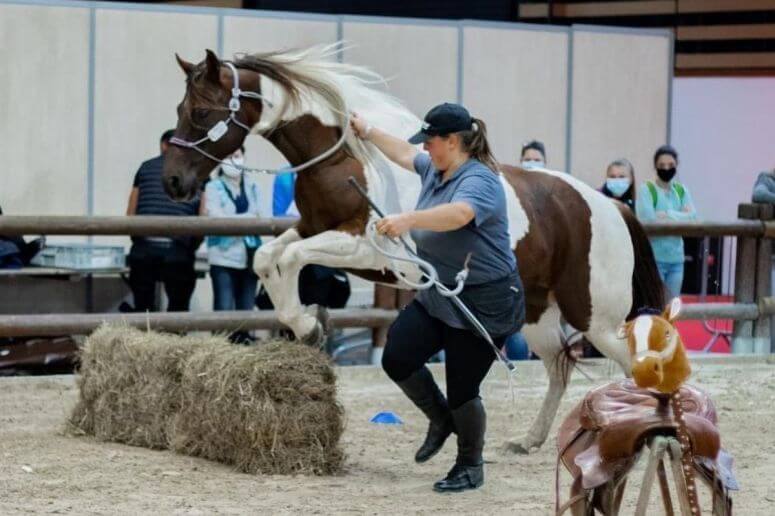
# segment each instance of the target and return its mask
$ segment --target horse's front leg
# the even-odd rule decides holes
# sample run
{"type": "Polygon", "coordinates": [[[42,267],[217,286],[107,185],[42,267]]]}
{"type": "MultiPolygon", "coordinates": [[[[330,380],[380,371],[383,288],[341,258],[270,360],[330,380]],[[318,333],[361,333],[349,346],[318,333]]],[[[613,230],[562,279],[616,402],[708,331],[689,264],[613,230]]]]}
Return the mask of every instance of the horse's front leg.
{"type": "Polygon", "coordinates": [[[281,301],[280,297],[284,291],[282,287],[283,279],[277,266],[279,258],[285,250],[288,245],[301,239],[301,237],[295,227],[291,228],[273,240],[262,246],[256,251],[253,262],[253,268],[276,308],[281,301]]]}
{"type": "Polygon", "coordinates": [[[321,344],[325,338],[325,332],[314,313],[306,312],[299,299],[298,279],[301,269],[308,264],[317,264],[331,267],[344,268],[383,270],[387,265],[387,261],[379,254],[374,249],[364,237],[350,234],[344,231],[331,230],[306,239],[291,243],[287,246],[277,262],[277,266],[282,282],[281,286],[282,292],[275,304],[279,320],[291,328],[298,339],[309,344],[321,344]]]}

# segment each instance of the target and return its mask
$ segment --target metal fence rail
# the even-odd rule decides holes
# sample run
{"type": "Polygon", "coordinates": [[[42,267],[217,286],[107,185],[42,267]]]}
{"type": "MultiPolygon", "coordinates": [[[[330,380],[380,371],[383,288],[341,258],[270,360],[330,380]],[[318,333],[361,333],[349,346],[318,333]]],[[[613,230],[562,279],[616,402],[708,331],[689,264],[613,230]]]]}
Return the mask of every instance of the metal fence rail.
{"type": "Polygon", "coordinates": [[[226,218],[159,216],[93,216],[0,216],[0,235],[119,235],[142,236],[197,236],[220,235],[279,235],[293,225],[294,220],[289,218],[226,218]]]}
{"type": "MultiPolygon", "coordinates": [[[[0,216],[0,235],[107,235],[162,236],[251,235],[277,235],[291,227],[295,221],[289,218],[258,218],[254,219],[238,218],[143,216],[126,217],[122,216],[0,216]]],[[[653,222],[642,224],[650,236],[664,236],[669,235],[695,237],[711,236],[764,237],[770,238],[775,237],[775,222],[758,220],[725,221],[653,222]]]]}
{"type": "MultiPolygon", "coordinates": [[[[687,305],[681,315],[681,319],[731,319],[736,321],[733,343],[734,352],[770,352],[770,322],[774,313],[770,287],[771,239],[775,238],[775,222],[771,205],[740,205],[737,220],[720,222],[706,221],[677,222],[673,221],[644,223],[644,228],[650,236],[683,236],[687,237],[730,236],[738,238],[735,280],[735,303],[703,303],[687,305]]],[[[0,235],[111,235],[156,236],[258,235],[278,235],[293,226],[295,220],[288,218],[272,218],[262,219],[147,216],[121,217],[51,216],[0,216],[0,235]]],[[[132,326],[168,331],[224,331],[236,329],[269,329],[282,327],[272,311],[254,312],[119,314],[18,315],[0,317],[0,336],[87,334],[104,322],[123,322],[132,326]]],[[[376,309],[347,309],[331,311],[333,325],[341,327],[377,327],[389,324],[396,315],[395,311],[376,309]]]]}
{"type": "MultiPolygon", "coordinates": [[[[0,316],[0,336],[9,337],[36,336],[83,335],[90,333],[104,323],[122,324],[141,329],[149,328],[154,330],[171,332],[200,331],[267,330],[283,328],[274,311],[219,311],[198,313],[184,312],[136,313],[128,314],[120,313],[20,315],[10,315],[0,316]]],[[[330,322],[335,327],[377,327],[389,325],[395,318],[398,311],[370,308],[368,309],[345,309],[329,310],[330,322]]]]}
{"type": "MultiPolygon", "coordinates": [[[[278,320],[274,311],[220,311],[196,313],[171,312],[140,314],[106,313],[98,314],[48,314],[10,315],[0,316],[0,335],[5,337],[75,335],[90,333],[103,323],[122,324],[137,328],[171,332],[200,331],[268,330],[284,328],[278,320]]],[[[705,303],[685,305],[679,318],[683,320],[710,319],[754,320],[763,315],[775,313],[775,299],[769,297],[761,304],[705,303]]],[[[330,310],[330,320],[333,326],[341,328],[358,327],[371,328],[387,326],[396,318],[398,311],[373,308],[363,309],[353,308],[330,310]]]]}

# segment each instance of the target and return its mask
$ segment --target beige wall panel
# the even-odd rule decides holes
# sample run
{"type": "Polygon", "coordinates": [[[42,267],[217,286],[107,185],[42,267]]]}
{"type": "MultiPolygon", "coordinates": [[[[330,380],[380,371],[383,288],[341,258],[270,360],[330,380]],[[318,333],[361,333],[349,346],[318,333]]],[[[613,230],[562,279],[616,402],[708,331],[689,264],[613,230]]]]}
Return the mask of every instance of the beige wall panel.
{"type": "Polygon", "coordinates": [[[458,29],[454,26],[432,25],[406,25],[344,21],[343,26],[343,39],[354,47],[345,51],[345,61],[365,66],[379,73],[388,80],[388,91],[403,102],[417,115],[421,117],[432,107],[443,102],[455,102],[457,98],[458,29]]]}
{"type": "MultiPolygon", "coordinates": [[[[318,44],[335,43],[337,35],[337,21],[241,17],[225,17],[224,22],[224,58],[232,59],[235,53],[243,53],[260,52],[307,47],[318,44]]],[[[275,168],[288,164],[282,155],[267,142],[258,136],[250,135],[246,141],[246,163],[251,166],[267,168],[275,168]]],[[[271,196],[274,177],[269,175],[261,175],[259,179],[262,189],[262,210],[267,216],[271,216],[271,196]]]]}
{"type": "Polygon", "coordinates": [[[96,30],[95,109],[95,215],[118,215],[124,213],[135,172],[143,161],[159,154],[158,140],[163,131],[176,125],[177,118],[176,107],[185,93],[184,77],[175,60],[176,52],[186,59],[197,62],[204,58],[204,49],[217,47],[217,20],[216,16],[175,13],[109,10],[97,10],[96,30]]]}
{"type": "Polygon", "coordinates": [[[567,60],[568,36],[566,32],[473,27],[465,27],[464,32],[463,84],[463,102],[475,117],[481,118],[487,123],[489,136],[496,158],[502,162],[512,164],[519,162],[521,145],[525,140],[538,139],[546,144],[548,167],[559,170],[565,170],[567,91],[567,60]]]}
{"type": "Polygon", "coordinates": [[[337,22],[333,19],[327,20],[288,19],[252,17],[247,16],[231,17],[226,16],[224,20],[224,58],[232,58],[235,53],[248,52],[262,52],[289,49],[303,48],[318,44],[332,43],[336,41],[337,33],[337,22]]]}
{"type": "Polygon", "coordinates": [[[0,175],[0,204],[6,214],[27,215],[83,215],[87,209],[87,166],[89,9],[0,4],[0,122],[0,153],[3,158],[3,171],[0,175]]]}
{"type": "Polygon", "coordinates": [[[652,175],[651,157],[655,149],[665,142],[667,128],[670,62],[669,51],[670,40],[664,36],[575,31],[573,44],[572,159],[571,173],[597,188],[602,184],[606,165],[615,158],[624,157],[633,162],[638,182],[652,175]]]}

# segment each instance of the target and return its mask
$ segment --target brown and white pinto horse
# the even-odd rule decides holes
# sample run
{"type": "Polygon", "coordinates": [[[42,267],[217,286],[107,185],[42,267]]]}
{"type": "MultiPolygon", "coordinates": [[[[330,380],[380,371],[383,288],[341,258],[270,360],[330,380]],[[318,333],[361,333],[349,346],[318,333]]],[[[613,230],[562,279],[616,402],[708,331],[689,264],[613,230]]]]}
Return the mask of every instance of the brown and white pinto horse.
{"type": "MultiPolygon", "coordinates": [[[[301,218],[296,226],[257,250],[254,267],[277,310],[278,318],[303,340],[317,341],[322,330],[314,312],[302,306],[298,296],[299,269],[310,263],[345,268],[374,281],[395,284],[395,270],[416,281],[420,275],[412,264],[393,263],[375,251],[364,234],[372,214],[367,204],[346,181],[353,175],[380,207],[392,213],[414,209],[421,185],[418,176],[393,164],[372,145],[357,138],[348,128],[348,113],[354,111],[385,131],[400,137],[409,137],[422,122],[394,99],[370,85],[383,79],[371,71],[331,59],[337,48],[317,47],[305,51],[244,55],[231,62],[221,61],[209,50],[206,59],[197,65],[177,59],[187,78],[186,93],[178,107],[177,146],[170,148],[165,161],[164,179],[168,194],[177,199],[191,198],[216,164],[211,157],[222,159],[240,146],[250,129],[269,141],[296,167],[335,149],[333,153],[297,174],[295,199],[301,218]],[[232,116],[237,120],[227,124],[214,139],[205,138],[209,129],[232,116]],[[230,110],[236,73],[242,93],[242,102],[230,110]]],[[[515,451],[526,451],[544,443],[570,373],[555,360],[563,348],[560,330],[560,317],[584,334],[602,353],[619,363],[625,372],[630,371],[630,354],[616,332],[633,305],[659,307],[663,302],[660,282],[646,236],[636,220],[624,209],[568,174],[545,170],[529,171],[503,165],[502,179],[507,196],[509,232],[517,256],[527,298],[527,321],[523,332],[531,349],[542,359],[551,380],[540,414],[525,437],[510,446],[515,451]]]]}

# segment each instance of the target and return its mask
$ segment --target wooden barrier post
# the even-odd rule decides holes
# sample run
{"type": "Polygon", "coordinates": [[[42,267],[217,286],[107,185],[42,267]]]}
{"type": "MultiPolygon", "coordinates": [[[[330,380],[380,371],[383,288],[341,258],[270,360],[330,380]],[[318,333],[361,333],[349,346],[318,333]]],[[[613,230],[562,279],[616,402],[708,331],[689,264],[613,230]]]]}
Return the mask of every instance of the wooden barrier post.
{"type": "MultiPolygon", "coordinates": [[[[764,237],[758,239],[757,248],[756,283],[756,289],[755,298],[758,302],[771,296],[772,290],[772,240],[764,237]]],[[[761,311],[758,318],[754,323],[753,354],[769,354],[772,347],[771,339],[773,315],[761,311]]],[[[759,219],[763,221],[769,221],[773,219],[774,209],[772,204],[759,204],[759,219]]]]}
{"type": "MultiPolygon", "coordinates": [[[[735,303],[741,303],[750,304],[754,302],[756,285],[757,251],[757,238],[738,236],[735,273],[735,286],[734,297],[735,303]]],[[[749,320],[739,320],[734,323],[732,346],[732,353],[737,354],[753,353],[754,341],[753,335],[754,329],[754,322],[749,320]]],[[[738,219],[759,220],[760,206],[755,204],[740,204],[738,208],[738,219]]]]}

